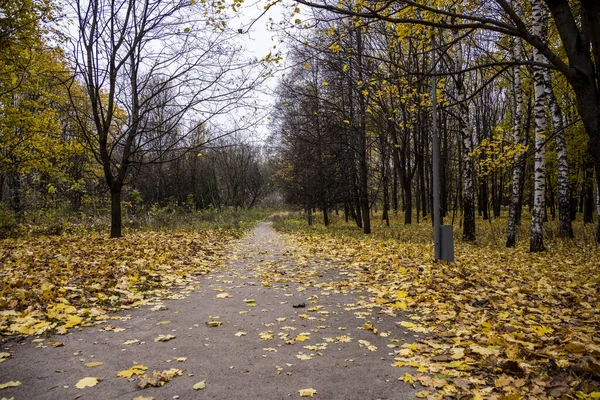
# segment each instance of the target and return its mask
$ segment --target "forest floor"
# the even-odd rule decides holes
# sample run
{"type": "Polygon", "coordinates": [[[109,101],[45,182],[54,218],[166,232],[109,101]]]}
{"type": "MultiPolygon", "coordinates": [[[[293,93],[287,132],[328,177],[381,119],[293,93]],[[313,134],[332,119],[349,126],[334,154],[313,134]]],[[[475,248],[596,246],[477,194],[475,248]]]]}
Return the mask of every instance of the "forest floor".
{"type": "MultiPolygon", "coordinates": [[[[3,338],[0,353],[0,397],[19,399],[275,399],[309,397],[328,399],[413,399],[418,391],[412,384],[414,368],[392,366],[398,351],[413,349],[424,334],[407,328],[414,326],[401,311],[380,307],[366,290],[347,284],[355,275],[333,258],[308,254],[273,229],[270,222],[262,222],[243,238],[229,243],[222,265],[192,281],[173,282],[179,289],[170,291],[157,299],[85,322],[95,308],[75,311],[56,306],[43,306],[48,319],[52,309],[54,320],[62,318],[69,329],[59,336],[55,325],[14,315],[4,311],[4,330],[28,334],[48,332],[34,336],[11,336],[3,338]]],[[[51,297],[54,287],[41,289],[40,299],[51,297]]]]}
{"type": "Polygon", "coordinates": [[[212,228],[131,232],[116,241],[96,232],[13,238],[0,240],[0,334],[0,398],[29,399],[269,399],[311,397],[326,399],[531,400],[555,399],[600,400],[600,252],[590,225],[575,225],[577,240],[557,239],[551,222],[545,228],[548,251],[538,253],[528,252],[526,223],[521,224],[517,246],[508,250],[503,244],[505,222],[501,219],[479,225],[476,244],[455,240],[456,263],[434,262],[429,222],[406,225],[394,220],[389,228],[375,217],[373,233],[366,235],[338,215],[327,228],[318,221],[310,228],[299,214],[272,217],[241,237],[242,228],[212,228]]]}

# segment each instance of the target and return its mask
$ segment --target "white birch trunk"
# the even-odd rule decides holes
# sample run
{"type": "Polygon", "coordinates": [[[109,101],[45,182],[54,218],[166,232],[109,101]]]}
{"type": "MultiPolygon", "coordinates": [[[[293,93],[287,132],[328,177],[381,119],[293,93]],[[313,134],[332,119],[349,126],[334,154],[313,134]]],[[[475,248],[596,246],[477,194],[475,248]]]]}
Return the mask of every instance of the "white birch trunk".
{"type": "Polygon", "coordinates": [[[546,89],[546,96],[550,109],[554,128],[557,154],[558,186],[559,233],[559,236],[563,238],[574,238],[570,214],[569,174],[569,167],[567,153],[567,148],[564,129],[563,116],[560,107],[553,91],[550,73],[549,69],[545,69],[544,73],[546,89]]]}
{"type": "MultiPolygon", "coordinates": [[[[546,139],[547,125],[545,104],[546,96],[544,70],[538,66],[534,66],[534,105],[535,127],[535,154],[534,177],[534,196],[533,207],[531,211],[530,252],[539,252],[545,250],[543,239],[543,223],[545,204],[545,147],[544,143],[546,139]]],[[[540,0],[534,0],[532,6],[532,33],[545,41],[545,10],[540,0]]],[[[543,55],[535,47],[533,50],[533,58],[535,62],[543,63],[546,61],[543,55]]]]}
{"type": "MultiPolygon", "coordinates": [[[[475,210],[474,169],[473,160],[471,154],[474,148],[472,135],[469,122],[469,107],[465,100],[466,96],[466,92],[464,82],[465,73],[460,72],[463,68],[463,54],[460,41],[457,45],[455,64],[456,78],[456,101],[458,105],[459,127],[463,143],[463,158],[464,162],[463,173],[463,210],[464,214],[463,229],[463,241],[475,241],[475,210]]],[[[457,41],[459,36],[458,30],[453,35],[454,40],[457,41]]]]}
{"type": "MultiPolygon", "coordinates": [[[[518,151],[514,156],[514,161],[512,175],[512,183],[511,200],[509,206],[508,224],[507,233],[507,247],[514,247],[516,244],[516,234],[517,214],[523,188],[521,184],[522,180],[522,165],[525,155],[518,151]]],[[[516,66],[513,70],[513,81],[511,82],[513,94],[513,126],[512,128],[513,142],[518,149],[522,143],[522,130],[523,102],[521,82],[521,74],[520,67],[516,66]]],[[[521,51],[521,38],[515,38],[515,44],[513,60],[520,61],[522,56],[521,51]]]]}

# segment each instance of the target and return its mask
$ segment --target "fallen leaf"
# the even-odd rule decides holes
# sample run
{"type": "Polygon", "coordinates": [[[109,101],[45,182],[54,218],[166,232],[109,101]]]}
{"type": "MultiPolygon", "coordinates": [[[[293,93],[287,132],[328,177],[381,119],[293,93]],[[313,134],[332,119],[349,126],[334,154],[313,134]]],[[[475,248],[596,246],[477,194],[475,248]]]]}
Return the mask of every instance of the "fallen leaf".
{"type": "Polygon", "coordinates": [[[147,366],[139,364],[137,364],[128,369],[120,371],[116,374],[117,377],[121,377],[129,379],[130,378],[134,375],[140,375],[144,373],[148,368],[147,366]]]}
{"type": "Polygon", "coordinates": [[[11,381],[1,384],[0,385],[0,390],[3,389],[5,389],[11,387],[17,387],[21,385],[21,382],[19,381],[11,381]]]}
{"type": "Polygon", "coordinates": [[[174,335],[166,334],[168,335],[164,335],[160,334],[156,339],[155,337],[154,342],[167,342],[177,337],[174,335]]]}
{"type": "Polygon", "coordinates": [[[173,377],[182,375],[183,371],[176,368],[172,368],[168,370],[158,371],[153,371],[152,375],[144,374],[138,378],[137,386],[143,389],[150,386],[159,387],[170,381],[173,377]]]}
{"type": "Polygon", "coordinates": [[[313,388],[309,388],[305,389],[301,389],[298,391],[300,395],[300,397],[310,397],[312,398],[317,392],[318,391],[313,388]]]}
{"type": "Polygon", "coordinates": [[[101,378],[97,377],[86,377],[81,379],[75,384],[76,388],[81,389],[88,387],[92,387],[97,385],[100,380],[101,382],[101,378]]]}
{"type": "Polygon", "coordinates": [[[87,367],[94,367],[99,366],[104,364],[101,362],[89,362],[84,365],[87,367]]]}
{"type": "Polygon", "coordinates": [[[193,389],[196,390],[202,390],[206,388],[206,382],[204,379],[203,381],[197,382],[197,383],[193,385],[193,389]]]}

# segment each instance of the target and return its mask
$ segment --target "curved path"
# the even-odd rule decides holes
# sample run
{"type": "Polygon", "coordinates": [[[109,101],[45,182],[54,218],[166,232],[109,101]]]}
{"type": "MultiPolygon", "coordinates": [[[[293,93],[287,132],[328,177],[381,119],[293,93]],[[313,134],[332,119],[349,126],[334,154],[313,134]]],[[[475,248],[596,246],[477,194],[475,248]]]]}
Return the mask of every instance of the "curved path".
{"type": "Polygon", "coordinates": [[[201,279],[197,290],[184,294],[181,299],[158,301],[151,305],[114,314],[115,319],[97,326],[77,329],[67,335],[36,338],[4,339],[0,350],[14,353],[12,358],[0,363],[0,384],[11,380],[22,381],[22,386],[0,390],[0,397],[20,399],[133,399],[139,396],[157,399],[280,399],[299,398],[301,389],[316,389],[315,399],[413,399],[416,389],[398,379],[408,371],[393,366],[395,349],[416,338],[395,324],[399,319],[365,305],[368,294],[340,290],[341,285],[332,284],[349,278],[329,261],[299,257],[295,249],[267,222],[263,222],[236,244],[227,264],[201,279]],[[140,389],[135,375],[130,379],[116,376],[117,372],[131,368],[135,363],[147,366],[148,372],[178,369],[181,373],[162,386],[140,389]],[[102,377],[96,386],[79,389],[75,385],[83,377],[102,377]],[[193,384],[205,380],[206,389],[194,391],[193,384]],[[176,336],[168,341],[155,341],[160,335],[176,336]],[[377,335],[364,327],[377,326],[377,335]],[[85,365],[91,362],[103,363],[92,368],[85,365]],[[61,347],[52,347],[52,341],[64,343],[61,347]]]}

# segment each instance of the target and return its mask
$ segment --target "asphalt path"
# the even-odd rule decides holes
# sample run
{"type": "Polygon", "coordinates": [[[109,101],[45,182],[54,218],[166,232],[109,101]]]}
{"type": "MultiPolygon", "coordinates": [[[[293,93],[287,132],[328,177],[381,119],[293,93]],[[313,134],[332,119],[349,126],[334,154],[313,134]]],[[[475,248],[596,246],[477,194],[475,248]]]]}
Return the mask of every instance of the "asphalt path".
{"type": "Polygon", "coordinates": [[[161,299],[141,307],[112,314],[110,320],[94,326],[74,329],[65,335],[3,338],[0,351],[11,352],[12,357],[0,363],[0,384],[10,381],[20,381],[20,386],[0,390],[0,398],[21,400],[40,399],[183,399],[286,399],[312,395],[316,399],[413,399],[417,390],[400,378],[406,373],[415,371],[392,366],[396,350],[418,338],[397,324],[401,317],[384,312],[369,301],[369,293],[347,289],[343,283],[352,277],[334,261],[299,256],[293,246],[266,221],[235,243],[226,263],[215,268],[215,272],[200,278],[195,288],[182,288],[177,299],[161,299]],[[135,374],[128,378],[116,375],[135,365],[142,365],[149,380],[135,374]],[[78,388],[77,383],[85,377],[100,378],[95,386],[78,388]],[[193,389],[200,382],[204,382],[203,389],[193,389]],[[151,386],[148,382],[163,383],[158,387],[151,386]]]}

